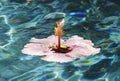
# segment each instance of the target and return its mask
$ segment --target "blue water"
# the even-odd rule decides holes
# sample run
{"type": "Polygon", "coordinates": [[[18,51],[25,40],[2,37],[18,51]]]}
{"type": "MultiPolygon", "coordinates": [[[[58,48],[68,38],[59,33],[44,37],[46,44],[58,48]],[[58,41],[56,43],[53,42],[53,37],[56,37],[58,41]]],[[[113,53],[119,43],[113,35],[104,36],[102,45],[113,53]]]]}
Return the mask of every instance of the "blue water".
{"type": "Polygon", "coordinates": [[[119,57],[120,51],[120,7],[118,2],[111,0],[55,0],[30,0],[32,1],[28,2],[25,0],[1,0],[0,3],[0,81],[120,81],[120,61],[119,63],[120,55],[119,57]],[[93,56],[91,56],[75,60],[75,61],[68,63],[59,63],[47,62],[42,60],[41,61],[39,56],[35,56],[25,55],[21,53],[21,49],[22,50],[24,45],[27,44],[32,37],[41,38],[47,37],[53,34],[53,29],[55,26],[55,20],[57,19],[50,19],[52,20],[46,19],[45,21],[44,17],[49,14],[56,12],[61,12],[66,15],[65,20],[65,24],[64,29],[65,33],[62,39],[66,39],[74,35],[78,35],[85,38],[93,41],[95,45],[95,47],[101,48],[101,49],[100,53],[93,56]]]}

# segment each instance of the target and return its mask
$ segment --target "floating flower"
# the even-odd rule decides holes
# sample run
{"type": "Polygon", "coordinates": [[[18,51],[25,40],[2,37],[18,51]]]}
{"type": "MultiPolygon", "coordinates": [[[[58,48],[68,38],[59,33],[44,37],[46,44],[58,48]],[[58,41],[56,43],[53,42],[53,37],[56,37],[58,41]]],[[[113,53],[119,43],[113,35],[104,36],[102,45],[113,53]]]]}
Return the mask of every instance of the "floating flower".
{"type": "Polygon", "coordinates": [[[30,40],[30,43],[25,45],[23,51],[22,49],[22,53],[31,55],[44,56],[40,58],[43,60],[54,62],[59,62],[61,63],[66,62],[70,62],[78,58],[84,57],[96,54],[97,53],[99,53],[100,49],[98,48],[94,48],[93,45],[94,45],[90,40],[86,40],[81,37],[80,37],[76,35],[72,36],[72,37],[65,41],[60,37],[62,36],[64,32],[63,31],[63,24],[60,23],[62,22],[56,22],[57,26],[54,30],[55,34],[56,35],[52,35],[46,38],[41,39],[33,38],[30,40]]]}

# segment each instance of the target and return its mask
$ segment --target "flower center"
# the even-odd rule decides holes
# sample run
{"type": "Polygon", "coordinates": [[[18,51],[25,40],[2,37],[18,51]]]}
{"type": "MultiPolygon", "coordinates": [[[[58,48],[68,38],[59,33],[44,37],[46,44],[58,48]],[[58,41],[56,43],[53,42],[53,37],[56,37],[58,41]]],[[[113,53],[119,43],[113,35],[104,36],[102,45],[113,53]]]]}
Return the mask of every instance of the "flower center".
{"type": "Polygon", "coordinates": [[[53,52],[54,51],[57,53],[67,53],[73,50],[72,49],[72,48],[66,45],[61,44],[60,47],[60,48],[59,50],[57,45],[51,47],[53,52]]]}

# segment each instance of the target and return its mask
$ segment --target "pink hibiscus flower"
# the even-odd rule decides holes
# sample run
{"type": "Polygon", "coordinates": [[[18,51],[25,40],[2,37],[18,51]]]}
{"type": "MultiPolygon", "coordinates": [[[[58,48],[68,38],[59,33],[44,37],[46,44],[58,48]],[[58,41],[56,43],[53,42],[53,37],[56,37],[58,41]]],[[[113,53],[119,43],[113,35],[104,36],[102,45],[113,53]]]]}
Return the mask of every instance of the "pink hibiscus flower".
{"type": "Polygon", "coordinates": [[[53,51],[51,47],[57,45],[57,36],[53,35],[46,38],[42,39],[40,39],[32,38],[30,41],[30,43],[25,45],[23,51],[22,49],[22,53],[31,55],[44,56],[40,58],[43,60],[54,62],[70,62],[78,58],[84,57],[96,54],[97,53],[99,53],[100,49],[98,48],[94,48],[93,46],[94,44],[89,40],[85,40],[81,37],[77,36],[78,35],[73,36],[66,41],[65,41],[61,39],[61,43],[68,46],[72,48],[73,49],[68,52],[64,53],[56,52],[54,50],[53,51]]]}
{"type": "Polygon", "coordinates": [[[57,26],[54,30],[55,34],[56,35],[52,35],[46,38],[41,39],[33,38],[31,39],[29,44],[26,44],[22,50],[22,53],[31,55],[42,56],[41,59],[44,60],[54,62],[59,62],[61,63],[66,62],[70,62],[78,58],[84,57],[96,54],[100,52],[100,48],[94,48],[93,45],[94,45],[90,40],[86,40],[81,37],[77,36],[78,35],[72,36],[72,37],[65,41],[61,38],[61,34],[62,36],[64,32],[63,33],[63,29],[62,27],[64,23],[62,22],[56,22],[57,26]]]}

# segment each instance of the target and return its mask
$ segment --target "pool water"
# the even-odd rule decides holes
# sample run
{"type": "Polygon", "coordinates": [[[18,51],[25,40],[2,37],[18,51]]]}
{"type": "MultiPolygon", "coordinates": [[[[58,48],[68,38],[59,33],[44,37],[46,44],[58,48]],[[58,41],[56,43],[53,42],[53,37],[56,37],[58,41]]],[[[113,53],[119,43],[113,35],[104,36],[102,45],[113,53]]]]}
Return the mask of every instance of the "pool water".
{"type": "Polygon", "coordinates": [[[113,0],[57,0],[1,0],[0,3],[0,81],[120,81],[120,59],[120,23],[120,1],[117,2],[113,0]],[[66,14],[64,30],[65,32],[62,38],[66,40],[67,39],[74,35],[79,35],[77,36],[83,37],[90,40],[96,45],[93,46],[97,48],[101,48],[101,52],[97,54],[92,56],[81,58],[71,62],[67,63],[61,63],[49,62],[41,60],[39,56],[34,56],[26,55],[21,52],[21,51],[26,43],[27,44],[32,37],[40,38],[44,38],[54,34],[53,30],[55,26],[55,18],[51,19],[45,19],[44,17],[49,14],[56,12],[66,14]]]}

